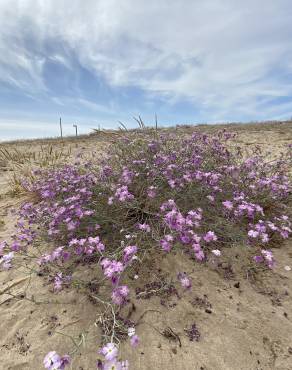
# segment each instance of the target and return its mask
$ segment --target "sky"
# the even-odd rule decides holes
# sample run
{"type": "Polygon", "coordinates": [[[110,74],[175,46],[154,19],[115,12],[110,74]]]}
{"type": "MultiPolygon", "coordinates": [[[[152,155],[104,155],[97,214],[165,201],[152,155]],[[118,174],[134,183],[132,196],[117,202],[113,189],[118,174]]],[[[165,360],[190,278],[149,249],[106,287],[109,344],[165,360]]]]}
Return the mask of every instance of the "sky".
{"type": "Polygon", "coordinates": [[[55,136],[59,134],[59,117],[62,117],[64,135],[74,134],[73,124],[77,124],[80,133],[86,133],[99,125],[103,128],[116,128],[120,120],[129,128],[138,125],[132,117],[140,115],[146,124],[154,125],[156,113],[159,125],[166,125],[285,119],[292,118],[292,0],[77,0],[0,0],[0,140],[34,137],[55,136]]]}

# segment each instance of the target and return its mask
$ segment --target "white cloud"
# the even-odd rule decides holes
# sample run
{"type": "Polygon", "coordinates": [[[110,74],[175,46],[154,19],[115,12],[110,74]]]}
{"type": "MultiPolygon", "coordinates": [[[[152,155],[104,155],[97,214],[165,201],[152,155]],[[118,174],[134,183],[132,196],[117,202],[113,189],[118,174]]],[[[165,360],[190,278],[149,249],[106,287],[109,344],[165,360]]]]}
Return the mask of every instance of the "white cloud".
{"type": "MultiPolygon", "coordinates": [[[[274,97],[292,97],[292,46],[291,42],[292,26],[292,5],[290,0],[193,0],[85,0],[42,1],[32,0],[0,0],[0,80],[16,86],[31,93],[46,89],[42,68],[46,57],[73,68],[67,56],[60,53],[44,56],[45,42],[52,41],[62,43],[65,49],[72,50],[81,65],[106,79],[112,86],[138,86],[153,96],[164,97],[170,102],[186,99],[196,105],[212,119],[230,119],[238,115],[244,116],[268,117],[269,113],[278,116],[286,114],[286,107],[280,105],[264,112],[259,112],[263,107],[263,102],[270,103],[274,97]],[[29,40],[33,40],[33,47],[30,47],[29,40]]],[[[90,103],[84,100],[81,104],[99,110],[90,103]]]]}

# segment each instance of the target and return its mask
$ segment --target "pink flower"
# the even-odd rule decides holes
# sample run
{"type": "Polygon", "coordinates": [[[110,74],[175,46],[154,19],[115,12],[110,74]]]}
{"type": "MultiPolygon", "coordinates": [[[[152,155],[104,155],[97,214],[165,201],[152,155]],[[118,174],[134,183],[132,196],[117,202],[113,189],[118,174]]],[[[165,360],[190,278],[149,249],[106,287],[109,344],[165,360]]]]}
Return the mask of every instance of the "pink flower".
{"type": "Polygon", "coordinates": [[[118,355],[118,350],[117,346],[113,343],[108,343],[103,347],[101,348],[100,353],[104,356],[106,361],[110,361],[115,360],[118,355]]]}
{"type": "Polygon", "coordinates": [[[203,251],[201,250],[195,253],[195,255],[196,259],[200,261],[204,260],[205,256],[203,251]]]}
{"type": "Polygon", "coordinates": [[[118,199],[119,201],[124,202],[128,200],[130,200],[134,199],[134,195],[130,193],[127,186],[125,185],[123,186],[118,187],[115,193],[115,195],[118,199]]]}
{"type": "Polygon", "coordinates": [[[99,236],[95,236],[97,237],[89,237],[88,239],[88,243],[92,246],[98,251],[101,252],[105,250],[105,246],[104,245],[100,240],[99,236]]]}
{"type": "Polygon", "coordinates": [[[254,230],[249,230],[248,232],[248,236],[253,238],[257,238],[259,236],[259,232],[254,230]]]}
{"type": "Polygon", "coordinates": [[[129,293],[129,288],[125,285],[123,285],[119,287],[119,291],[120,293],[123,297],[127,297],[129,293]]]}
{"type": "Polygon", "coordinates": [[[208,243],[214,241],[216,241],[218,239],[214,232],[212,231],[208,231],[204,237],[203,239],[208,243]]]}
{"type": "Polygon", "coordinates": [[[61,370],[65,368],[65,366],[70,364],[71,360],[69,355],[65,355],[61,357],[60,362],[61,362],[60,369],[61,370]]]}
{"type": "Polygon", "coordinates": [[[154,186],[150,186],[147,191],[147,196],[150,198],[155,198],[156,194],[156,188],[154,186]]]}
{"type": "Polygon", "coordinates": [[[138,225],[138,227],[139,229],[146,232],[150,232],[151,230],[149,225],[145,223],[141,224],[140,222],[138,225]]]}
{"type": "Polygon", "coordinates": [[[286,231],[281,230],[280,233],[281,236],[285,239],[287,239],[289,237],[289,233],[286,231]]]}
{"type": "Polygon", "coordinates": [[[195,243],[191,245],[193,246],[192,247],[194,251],[194,252],[198,252],[201,251],[201,247],[200,244],[196,243],[195,243]]]}
{"type": "Polygon", "coordinates": [[[105,269],[111,265],[111,261],[107,258],[105,258],[100,262],[100,266],[101,265],[103,269],[105,269]]]}
{"type": "Polygon", "coordinates": [[[43,362],[46,369],[51,369],[52,367],[55,363],[60,361],[60,357],[57,353],[56,351],[50,351],[45,357],[43,362]]]}
{"type": "Polygon", "coordinates": [[[275,264],[274,257],[272,251],[263,249],[261,251],[263,257],[267,264],[269,268],[273,268],[275,264]]]}
{"type": "Polygon", "coordinates": [[[273,255],[271,251],[262,249],[262,254],[266,260],[271,261],[272,261],[273,257],[273,255]]]}
{"type": "Polygon", "coordinates": [[[262,256],[259,256],[257,255],[253,257],[253,259],[256,263],[260,263],[264,261],[262,260],[264,260],[262,256]]]}
{"type": "Polygon", "coordinates": [[[69,242],[69,246],[76,245],[78,244],[79,240],[75,238],[73,239],[69,242]]]}
{"type": "Polygon", "coordinates": [[[52,256],[49,254],[44,254],[46,255],[42,255],[38,260],[37,263],[40,265],[47,263],[51,261],[52,261],[52,256]]]}
{"type": "Polygon", "coordinates": [[[70,357],[69,355],[59,356],[56,351],[50,351],[45,357],[43,362],[46,369],[53,370],[63,370],[70,362],[70,357]]]}
{"type": "Polygon", "coordinates": [[[270,222],[267,223],[270,229],[274,231],[278,230],[278,226],[277,228],[274,223],[270,222]]]}
{"type": "Polygon", "coordinates": [[[14,256],[14,252],[9,252],[8,254],[4,254],[0,259],[0,267],[2,264],[2,268],[5,270],[7,270],[11,268],[11,262],[14,256]]]}
{"type": "Polygon", "coordinates": [[[121,286],[119,286],[115,288],[114,289],[111,296],[113,303],[117,304],[118,305],[123,305],[126,301],[126,299],[129,293],[129,288],[125,285],[121,286]]]}
{"type": "Polygon", "coordinates": [[[165,234],[164,239],[160,240],[160,244],[162,248],[165,252],[169,252],[171,249],[172,245],[169,243],[173,241],[173,237],[170,235],[166,235],[165,234]]]}
{"type": "Polygon", "coordinates": [[[267,243],[269,240],[268,234],[264,233],[261,235],[261,238],[263,243],[267,243]]]}
{"type": "Polygon", "coordinates": [[[184,289],[190,289],[192,285],[190,278],[188,277],[186,273],[178,273],[178,278],[181,284],[184,289]]]}
{"type": "Polygon", "coordinates": [[[21,248],[21,246],[19,242],[15,241],[13,241],[10,247],[11,250],[16,252],[20,250],[21,248]]]}
{"type": "Polygon", "coordinates": [[[139,345],[140,341],[139,337],[137,335],[133,335],[130,339],[131,346],[135,348],[139,345]]]}
{"type": "Polygon", "coordinates": [[[62,288],[63,282],[62,277],[62,273],[61,273],[57,274],[57,275],[54,280],[54,290],[56,291],[60,291],[62,288]]]}
{"type": "Polygon", "coordinates": [[[125,247],[123,253],[124,251],[124,254],[123,258],[124,262],[129,262],[135,254],[136,253],[138,249],[137,246],[133,245],[134,246],[129,246],[125,247]]]}
{"type": "Polygon", "coordinates": [[[121,364],[121,370],[129,370],[129,364],[127,360],[126,361],[122,361],[121,364]]]}
{"type": "Polygon", "coordinates": [[[6,241],[2,241],[1,243],[0,241],[0,256],[4,255],[3,254],[3,251],[6,246],[7,248],[7,242],[6,241]]]}
{"type": "Polygon", "coordinates": [[[103,367],[103,370],[122,370],[122,363],[117,361],[116,360],[116,359],[113,360],[105,363],[103,367]]]}
{"type": "Polygon", "coordinates": [[[226,209],[231,210],[233,209],[233,203],[231,201],[227,200],[227,201],[222,202],[223,205],[226,209]]]}
{"type": "Polygon", "coordinates": [[[217,249],[210,251],[216,256],[221,256],[221,251],[217,249]]]}
{"type": "Polygon", "coordinates": [[[115,260],[111,261],[108,259],[104,259],[101,261],[101,265],[104,270],[104,273],[106,277],[111,278],[121,273],[124,269],[124,265],[120,262],[115,260]]]}
{"type": "Polygon", "coordinates": [[[62,288],[64,283],[67,284],[70,282],[71,278],[71,276],[63,276],[62,272],[58,273],[57,273],[54,279],[54,290],[56,291],[60,291],[62,288]]]}
{"type": "Polygon", "coordinates": [[[199,242],[200,244],[201,238],[201,237],[196,234],[193,234],[192,238],[194,241],[194,242],[198,244],[199,242]]]}

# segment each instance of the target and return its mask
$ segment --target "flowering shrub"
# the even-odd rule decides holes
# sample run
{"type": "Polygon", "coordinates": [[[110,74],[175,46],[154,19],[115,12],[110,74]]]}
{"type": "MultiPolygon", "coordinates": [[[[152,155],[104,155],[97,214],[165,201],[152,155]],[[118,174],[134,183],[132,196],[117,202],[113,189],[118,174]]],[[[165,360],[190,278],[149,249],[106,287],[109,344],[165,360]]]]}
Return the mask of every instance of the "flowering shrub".
{"type": "MultiPolygon", "coordinates": [[[[224,131],[215,136],[209,136],[196,133],[191,136],[179,137],[170,134],[144,133],[129,133],[121,138],[110,149],[109,153],[98,161],[68,165],[55,169],[38,170],[33,173],[33,179],[24,181],[23,186],[32,196],[32,200],[24,204],[18,212],[16,231],[10,244],[2,243],[0,249],[0,265],[5,269],[10,268],[15,254],[27,254],[31,246],[40,251],[40,241],[47,240],[49,247],[40,253],[37,260],[40,269],[53,276],[54,289],[57,293],[63,288],[74,284],[73,266],[86,263],[96,264],[111,288],[109,297],[96,297],[99,301],[117,311],[131,300],[130,287],[123,282],[133,265],[138,266],[143,255],[158,248],[166,254],[179,247],[192,259],[200,263],[220,258],[224,248],[239,244],[252,249],[255,263],[264,263],[271,269],[275,263],[270,247],[277,245],[291,234],[291,182],[289,172],[292,162],[291,150],[276,160],[268,160],[256,149],[247,157],[242,154],[242,150],[227,144],[234,136],[224,131]]],[[[114,321],[111,334],[106,338],[108,342],[100,352],[104,357],[104,361],[99,361],[97,367],[103,369],[127,369],[129,364],[117,360],[118,350],[114,327],[114,321]]],[[[67,362],[60,362],[61,358],[53,351],[45,360],[45,365],[52,369],[64,368],[67,362]]],[[[185,272],[180,272],[177,279],[185,290],[191,289],[192,282],[185,272]]],[[[135,347],[140,343],[133,327],[129,334],[131,346],[135,347]]],[[[199,336],[194,325],[187,334],[197,340],[199,336]]]]}

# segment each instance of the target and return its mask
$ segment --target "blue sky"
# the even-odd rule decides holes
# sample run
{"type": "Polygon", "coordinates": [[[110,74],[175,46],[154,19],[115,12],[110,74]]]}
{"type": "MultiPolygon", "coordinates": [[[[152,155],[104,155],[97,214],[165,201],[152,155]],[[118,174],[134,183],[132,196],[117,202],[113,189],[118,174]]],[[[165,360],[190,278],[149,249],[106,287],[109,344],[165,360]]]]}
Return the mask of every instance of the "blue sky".
{"type": "Polygon", "coordinates": [[[185,123],[286,119],[292,117],[292,0],[94,0],[0,0],[0,140],[27,137],[54,136],[58,134],[58,119],[62,117],[65,135],[75,133],[72,125],[77,123],[80,132],[88,132],[99,124],[105,128],[117,127],[119,119],[129,127],[136,126],[132,117],[140,114],[146,123],[153,124],[155,112],[161,125],[185,123]]]}

